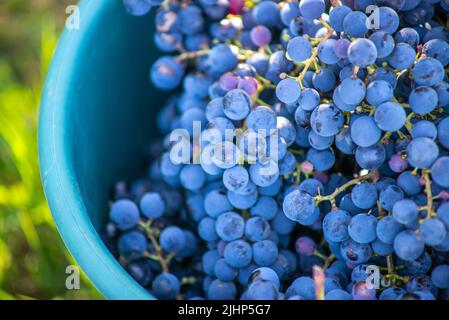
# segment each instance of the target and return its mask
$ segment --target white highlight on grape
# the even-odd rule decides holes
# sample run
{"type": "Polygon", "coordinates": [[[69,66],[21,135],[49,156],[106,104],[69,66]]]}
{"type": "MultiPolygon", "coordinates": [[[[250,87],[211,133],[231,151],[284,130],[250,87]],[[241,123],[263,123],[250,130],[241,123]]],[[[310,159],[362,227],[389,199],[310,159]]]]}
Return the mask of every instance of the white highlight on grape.
{"type": "Polygon", "coordinates": [[[193,121],[192,137],[186,129],[176,129],[171,132],[169,136],[170,146],[169,156],[172,164],[200,164],[208,166],[213,165],[223,168],[231,167],[235,165],[247,163],[251,164],[257,161],[270,165],[262,166],[260,175],[272,175],[278,172],[279,133],[279,129],[270,129],[268,137],[264,128],[256,131],[250,130],[243,131],[241,128],[224,130],[224,137],[222,131],[216,128],[208,128],[203,131],[201,127],[201,121],[193,121]]]}

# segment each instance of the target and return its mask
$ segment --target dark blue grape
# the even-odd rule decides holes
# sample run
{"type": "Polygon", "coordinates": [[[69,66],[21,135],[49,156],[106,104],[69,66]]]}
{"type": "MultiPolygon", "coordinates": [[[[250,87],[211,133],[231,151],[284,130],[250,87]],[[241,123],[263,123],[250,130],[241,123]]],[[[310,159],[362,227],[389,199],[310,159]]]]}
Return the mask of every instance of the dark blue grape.
{"type": "Polygon", "coordinates": [[[311,20],[320,18],[323,13],[324,13],[325,9],[325,4],[324,0],[304,0],[300,2],[300,11],[302,16],[306,19],[311,20]]]}
{"type": "Polygon", "coordinates": [[[319,171],[326,171],[332,168],[332,167],[335,163],[335,155],[332,149],[320,150],[322,151],[318,150],[311,148],[310,148],[307,153],[306,157],[309,162],[313,164],[314,168],[319,171]]]}
{"type": "Polygon", "coordinates": [[[436,218],[432,218],[426,220],[422,222],[419,228],[420,235],[423,241],[429,246],[436,246],[442,243],[446,237],[447,233],[444,223],[440,220],[436,218]]]}
{"type": "Polygon", "coordinates": [[[393,244],[394,240],[394,239],[399,232],[402,231],[403,227],[401,224],[396,221],[393,217],[389,216],[382,218],[378,223],[376,229],[376,233],[378,238],[383,242],[389,244],[393,244]]]}
{"type": "Polygon", "coordinates": [[[232,282],[225,282],[218,279],[217,279],[213,281],[212,282],[207,291],[207,298],[211,300],[233,300],[235,299],[237,294],[237,290],[235,284],[232,282]]]}
{"type": "Polygon", "coordinates": [[[262,280],[258,280],[260,281],[255,281],[250,284],[246,293],[246,297],[250,300],[276,300],[278,297],[279,293],[277,289],[275,288],[274,284],[268,281],[262,280]]]}
{"type": "Polygon", "coordinates": [[[360,79],[346,78],[341,82],[339,92],[340,98],[346,103],[352,105],[356,105],[360,103],[365,97],[366,93],[366,87],[364,83],[360,79]]]}
{"type": "Polygon", "coordinates": [[[199,223],[198,228],[198,233],[201,238],[207,242],[216,241],[219,239],[218,235],[216,231],[216,220],[212,218],[208,217],[204,217],[199,223]]]}
{"type": "Polygon", "coordinates": [[[139,258],[143,257],[148,246],[148,242],[146,238],[142,233],[135,231],[130,231],[120,236],[117,247],[118,247],[118,251],[120,255],[126,258],[130,258],[132,259],[139,258]]]}
{"type": "Polygon", "coordinates": [[[396,237],[394,241],[394,249],[396,254],[402,259],[406,261],[416,260],[424,251],[424,242],[420,239],[418,237],[412,230],[406,230],[399,233],[396,237]]]}
{"type": "Polygon", "coordinates": [[[406,225],[404,224],[408,224],[417,219],[418,215],[418,209],[417,205],[411,200],[405,199],[399,201],[395,203],[392,209],[392,213],[394,218],[400,223],[406,225]]]}
{"type": "Polygon", "coordinates": [[[124,4],[126,10],[131,14],[135,16],[141,16],[145,15],[151,10],[152,4],[147,0],[123,0],[123,4],[124,4]]]}
{"type": "Polygon", "coordinates": [[[155,278],[152,285],[152,291],[157,298],[163,300],[172,300],[176,299],[180,291],[180,284],[178,279],[173,274],[167,273],[162,273],[155,278]]]}
{"type": "Polygon", "coordinates": [[[375,205],[378,198],[378,193],[376,187],[368,183],[364,182],[357,185],[352,189],[351,196],[352,200],[356,206],[362,209],[369,209],[375,205]]]}
{"type": "Polygon", "coordinates": [[[397,43],[406,43],[413,47],[416,47],[420,42],[420,36],[416,30],[412,28],[402,28],[395,34],[394,39],[397,43]]]}
{"type": "Polygon", "coordinates": [[[246,221],[245,228],[245,235],[247,239],[254,242],[255,241],[259,241],[267,239],[270,236],[271,230],[270,224],[263,218],[261,217],[252,217],[246,221]]]}
{"type": "MultiPolygon", "coordinates": [[[[390,34],[394,34],[397,30],[399,26],[400,20],[398,15],[394,9],[387,7],[380,7],[376,9],[375,9],[372,14],[378,16],[379,21],[379,25],[377,26],[379,30],[384,31],[390,34]]],[[[377,1],[380,2],[393,2],[390,0],[388,1],[377,1]]],[[[400,0],[402,3],[406,1],[404,0],[400,0]]],[[[398,11],[399,9],[394,8],[398,11]]]]}
{"type": "Polygon", "coordinates": [[[166,228],[161,232],[160,239],[160,244],[163,250],[169,253],[178,253],[185,248],[186,242],[186,236],[184,231],[177,227],[171,226],[166,228]]]}
{"type": "Polygon", "coordinates": [[[251,105],[251,99],[249,95],[243,90],[239,89],[233,89],[226,94],[223,99],[223,112],[229,119],[234,120],[241,120],[245,118],[250,111],[251,105]]]}
{"type": "Polygon", "coordinates": [[[243,218],[238,214],[234,212],[227,212],[222,214],[218,217],[216,222],[215,227],[217,234],[222,240],[229,241],[237,240],[243,236],[245,228],[245,222],[243,218]]]}
{"type": "Polygon", "coordinates": [[[234,280],[237,276],[239,271],[229,266],[224,259],[219,259],[216,263],[214,267],[214,272],[218,279],[225,282],[229,282],[234,280]]]}
{"type": "Polygon", "coordinates": [[[345,18],[348,14],[352,12],[351,8],[348,7],[343,5],[341,5],[336,7],[332,7],[329,14],[329,23],[334,30],[338,32],[342,32],[343,30],[343,22],[345,18]]]}
{"type": "Polygon", "coordinates": [[[305,192],[299,190],[295,190],[286,196],[283,202],[283,210],[286,216],[291,220],[299,222],[299,223],[307,221],[311,217],[315,215],[316,210],[314,198],[309,194],[305,192]]]}
{"type": "Polygon", "coordinates": [[[433,140],[427,138],[421,137],[423,138],[418,138],[411,141],[407,148],[407,154],[409,163],[414,167],[419,168],[429,168],[437,158],[439,154],[438,147],[433,140]]]}
{"type": "Polygon", "coordinates": [[[359,146],[364,147],[369,147],[375,145],[380,139],[381,135],[381,131],[370,116],[361,116],[354,121],[350,127],[351,137],[354,143],[355,143],[359,146]]]}
{"type": "Polygon", "coordinates": [[[345,33],[352,37],[363,37],[368,31],[369,24],[369,20],[367,16],[362,12],[358,11],[355,11],[347,14],[343,21],[343,29],[345,33]]]}
{"type": "Polygon", "coordinates": [[[272,265],[276,260],[278,256],[278,247],[273,241],[269,240],[263,240],[254,243],[252,247],[253,255],[253,259],[256,264],[263,267],[267,267],[272,265]]]}
{"type": "Polygon", "coordinates": [[[424,86],[413,89],[409,97],[409,102],[410,106],[414,112],[418,114],[423,115],[430,113],[437,107],[438,101],[438,95],[436,91],[430,87],[424,86]]]}
{"type": "Polygon", "coordinates": [[[355,156],[357,164],[363,169],[372,170],[380,168],[385,161],[386,157],[386,152],[385,148],[380,142],[374,145],[369,147],[359,147],[356,149],[355,156]]]}
{"type": "Polygon", "coordinates": [[[348,226],[351,220],[351,216],[348,212],[341,210],[332,211],[327,214],[324,218],[323,223],[323,231],[326,238],[332,241],[336,242],[340,242],[349,239],[348,230],[348,226]]]}
{"type": "Polygon", "coordinates": [[[132,201],[128,200],[119,200],[113,204],[110,210],[109,214],[111,221],[115,223],[120,230],[127,230],[131,229],[137,225],[139,218],[139,210],[137,206],[132,201]]]}
{"type": "Polygon", "coordinates": [[[332,64],[336,64],[340,59],[336,54],[334,50],[334,45],[335,47],[336,40],[332,39],[327,39],[319,44],[318,49],[318,57],[323,63],[331,65],[332,64]]]}
{"type": "Polygon", "coordinates": [[[391,211],[395,203],[403,199],[404,198],[404,194],[403,192],[398,186],[394,185],[390,185],[380,192],[379,197],[379,203],[383,209],[388,210],[386,211],[391,211]]]}
{"type": "Polygon", "coordinates": [[[447,188],[449,187],[449,157],[441,157],[435,161],[431,168],[431,175],[433,179],[438,185],[442,187],[447,188]]]}
{"type": "Polygon", "coordinates": [[[150,71],[150,75],[152,82],[158,89],[163,90],[171,90],[176,88],[181,82],[185,71],[183,65],[175,59],[171,57],[166,56],[158,59],[153,65],[150,71]]]}
{"type": "Polygon", "coordinates": [[[421,191],[422,187],[419,182],[419,178],[416,174],[415,176],[411,171],[403,171],[405,172],[401,173],[397,180],[397,183],[399,187],[403,190],[406,195],[411,196],[418,194],[421,191]]]}
{"type": "Polygon", "coordinates": [[[324,92],[330,92],[334,87],[336,83],[336,78],[334,72],[329,68],[321,68],[319,72],[313,74],[312,82],[314,87],[319,91],[324,92]]]}
{"type": "Polygon", "coordinates": [[[285,102],[283,103],[289,104],[293,103],[299,99],[301,94],[301,90],[299,85],[297,81],[291,78],[287,78],[279,82],[276,88],[276,95],[280,101],[285,102]]]}
{"type": "Polygon", "coordinates": [[[377,221],[376,217],[372,216],[373,215],[365,214],[361,213],[353,217],[349,223],[348,228],[348,233],[351,238],[355,241],[359,243],[366,244],[371,242],[375,240],[377,236],[376,233],[377,221]]]}
{"type": "Polygon", "coordinates": [[[287,290],[286,293],[286,297],[288,298],[296,295],[301,297],[307,300],[314,300],[315,298],[315,285],[313,279],[309,277],[300,277],[295,280],[287,290]]]}
{"type": "Polygon", "coordinates": [[[280,16],[279,9],[275,2],[271,1],[264,1],[256,5],[252,13],[254,20],[257,24],[266,25],[264,26],[271,27],[277,25],[280,20],[280,16]]]}
{"type": "Polygon", "coordinates": [[[208,58],[211,66],[216,72],[223,73],[232,70],[236,66],[238,61],[236,56],[228,45],[220,44],[215,46],[210,50],[208,58]]]}
{"type": "Polygon", "coordinates": [[[323,104],[319,106],[312,112],[310,121],[312,129],[318,134],[324,137],[328,137],[333,136],[338,133],[343,126],[344,122],[344,117],[340,110],[334,106],[330,104],[323,104]]]}
{"type": "Polygon", "coordinates": [[[417,62],[413,69],[413,76],[414,80],[418,85],[423,86],[429,86],[438,85],[444,78],[444,69],[440,61],[433,58],[428,57],[422,59],[417,62]]]}
{"type": "Polygon", "coordinates": [[[224,258],[227,263],[232,267],[237,268],[241,268],[245,267],[249,265],[252,259],[253,255],[251,246],[247,242],[243,240],[236,240],[227,244],[224,253],[224,258]]]}
{"type": "Polygon", "coordinates": [[[425,43],[423,50],[427,57],[430,57],[439,60],[441,64],[445,67],[449,64],[449,45],[447,42],[440,39],[434,39],[425,43]]]}
{"type": "Polygon", "coordinates": [[[396,46],[393,52],[387,58],[388,63],[394,68],[400,70],[407,69],[412,66],[415,60],[416,53],[414,49],[408,44],[404,43],[400,43],[396,45],[396,46]]]}
{"type": "Polygon", "coordinates": [[[287,51],[289,58],[297,62],[301,62],[306,60],[309,59],[312,53],[312,48],[310,43],[305,37],[299,36],[292,39],[288,42],[287,51]]]}
{"type": "Polygon", "coordinates": [[[367,262],[371,258],[372,254],[372,250],[370,244],[361,244],[356,242],[351,239],[347,239],[341,243],[340,248],[343,259],[347,262],[355,265],[367,262]]]}
{"type": "Polygon", "coordinates": [[[449,265],[443,264],[445,265],[440,265],[436,267],[432,270],[431,279],[433,284],[437,287],[441,289],[445,289],[449,288],[449,265]]]}
{"type": "Polygon", "coordinates": [[[426,137],[431,139],[434,140],[437,138],[438,133],[437,128],[432,122],[424,120],[421,120],[413,125],[412,132],[412,138],[415,139],[421,137],[426,137]]]}

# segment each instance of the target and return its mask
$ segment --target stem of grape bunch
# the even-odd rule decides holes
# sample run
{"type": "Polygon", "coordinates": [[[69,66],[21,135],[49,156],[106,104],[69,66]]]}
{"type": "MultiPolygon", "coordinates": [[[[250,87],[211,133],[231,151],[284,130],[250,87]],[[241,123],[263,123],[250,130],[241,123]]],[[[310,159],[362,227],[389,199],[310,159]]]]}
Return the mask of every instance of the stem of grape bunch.
{"type": "Polygon", "coordinates": [[[165,255],[161,247],[158,242],[156,232],[157,230],[152,227],[152,222],[154,222],[150,219],[145,222],[140,223],[141,226],[145,231],[153,246],[155,251],[154,254],[147,252],[145,257],[159,262],[164,273],[169,273],[168,265],[171,260],[176,254],[165,255]]]}
{"type": "Polygon", "coordinates": [[[415,117],[417,115],[413,112],[412,112],[407,116],[405,125],[404,125],[410,135],[412,134],[412,130],[413,126],[411,122],[411,119],[415,117]]]}
{"type": "Polygon", "coordinates": [[[433,209],[433,201],[434,199],[432,195],[431,184],[431,179],[429,174],[429,170],[423,170],[422,172],[422,176],[425,182],[425,192],[427,200],[426,207],[425,205],[425,209],[427,212],[426,219],[430,218],[434,214],[433,209]]]}
{"type": "Polygon", "coordinates": [[[181,285],[192,285],[196,283],[197,279],[197,278],[192,276],[190,277],[183,277],[181,280],[181,285]]]}
{"type": "Polygon", "coordinates": [[[180,61],[184,61],[192,59],[195,59],[202,56],[206,55],[211,51],[208,49],[204,49],[202,50],[190,52],[185,52],[179,55],[177,58],[180,61]]]}
{"type": "Polygon", "coordinates": [[[273,89],[277,88],[272,84],[270,80],[267,79],[260,75],[257,75],[256,78],[262,85],[263,87],[273,89]]]}
{"type": "MultiPolygon", "coordinates": [[[[302,83],[306,74],[310,67],[315,61],[317,57],[318,53],[318,49],[319,48],[315,47],[312,52],[312,54],[310,58],[305,62],[304,68],[297,78],[296,79],[299,84],[303,89],[303,83],[302,83]]],[[[334,32],[334,30],[324,19],[320,18],[319,20],[325,27],[328,31],[323,38],[321,38],[317,45],[317,46],[321,43],[327,40],[331,37],[334,32]]]]}
{"type": "Polygon", "coordinates": [[[393,255],[388,255],[387,257],[386,255],[387,269],[387,274],[385,275],[385,279],[393,285],[398,285],[399,280],[400,281],[405,282],[405,278],[398,275],[396,272],[397,269],[394,263],[394,259],[393,255]]]}
{"type": "Polygon", "coordinates": [[[373,179],[377,176],[375,172],[371,172],[367,174],[353,179],[347,182],[341,186],[335,189],[335,191],[329,195],[325,196],[319,195],[315,197],[316,206],[317,205],[324,201],[330,201],[332,205],[333,209],[334,208],[338,207],[336,205],[335,198],[340,194],[349,188],[361,182],[373,179]]]}
{"type": "Polygon", "coordinates": [[[386,258],[387,262],[388,274],[394,274],[395,269],[394,264],[393,256],[392,255],[388,255],[386,258]]]}

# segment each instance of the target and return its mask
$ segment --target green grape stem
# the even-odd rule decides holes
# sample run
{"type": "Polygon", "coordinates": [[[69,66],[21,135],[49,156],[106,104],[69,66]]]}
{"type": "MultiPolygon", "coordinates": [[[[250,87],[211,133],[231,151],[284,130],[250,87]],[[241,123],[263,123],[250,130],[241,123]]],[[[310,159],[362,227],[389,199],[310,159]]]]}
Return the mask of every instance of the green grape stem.
{"type": "Polygon", "coordinates": [[[404,277],[394,274],[389,274],[385,276],[386,279],[390,281],[395,285],[399,284],[398,283],[398,282],[407,283],[409,279],[408,277],[404,277]]]}
{"type": "Polygon", "coordinates": [[[331,264],[335,259],[336,258],[332,253],[325,261],[324,266],[323,264],[323,269],[326,270],[328,269],[331,264]]]}
{"type": "Polygon", "coordinates": [[[258,105],[265,106],[271,108],[272,108],[271,105],[270,105],[264,101],[257,97],[257,98],[254,99],[254,100],[258,105]]]}
{"type": "Polygon", "coordinates": [[[161,247],[156,238],[155,230],[151,227],[152,221],[151,219],[144,223],[140,223],[141,227],[145,230],[146,234],[153,246],[156,254],[147,253],[146,256],[148,258],[159,262],[161,266],[164,273],[169,273],[168,265],[171,260],[176,254],[171,254],[165,255],[161,247]]]}
{"type": "Polygon", "coordinates": [[[388,274],[391,275],[395,273],[395,269],[393,257],[392,255],[389,255],[386,257],[387,265],[388,274]]]}
{"type": "Polygon", "coordinates": [[[301,180],[301,173],[302,171],[301,166],[302,165],[298,164],[296,165],[296,169],[293,175],[295,178],[295,182],[298,186],[301,180]]]}
{"type": "Polygon", "coordinates": [[[377,176],[376,172],[370,172],[370,173],[359,177],[349,181],[341,186],[341,187],[335,189],[335,191],[329,195],[325,196],[319,195],[315,197],[315,201],[316,205],[317,205],[324,201],[330,201],[332,205],[333,209],[334,208],[338,207],[336,205],[335,199],[338,195],[346,190],[351,187],[361,182],[368,180],[374,180],[377,176]]]}
{"type": "Polygon", "coordinates": [[[295,155],[300,155],[300,156],[304,155],[304,152],[305,151],[296,149],[290,148],[287,150],[295,155]]]}
{"type": "Polygon", "coordinates": [[[323,260],[326,260],[327,258],[326,256],[321,253],[317,250],[315,250],[314,253],[315,256],[323,260]]]}
{"type": "Polygon", "coordinates": [[[187,61],[185,60],[195,59],[202,56],[209,54],[210,50],[211,49],[203,49],[205,50],[201,50],[192,52],[185,52],[177,56],[177,59],[181,61],[187,61]]]}
{"type": "MultiPolygon", "coordinates": [[[[306,74],[310,67],[315,61],[317,57],[318,53],[318,49],[314,48],[311,56],[305,63],[304,69],[302,71],[297,78],[296,78],[302,89],[303,86],[302,81],[303,81],[306,74]]],[[[327,40],[333,35],[334,31],[334,30],[324,19],[320,18],[320,22],[326,27],[328,31],[324,37],[320,39],[319,44],[327,40]]]]}
{"type": "Polygon", "coordinates": [[[385,213],[381,205],[380,201],[377,201],[377,211],[378,209],[379,218],[382,218],[385,214],[385,213]]]}
{"type": "Polygon", "coordinates": [[[433,216],[434,212],[433,211],[433,201],[434,199],[432,194],[431,185],[431,179],[429,174],[429,170],[423,170],[422,172],[422,176],[425,182],[425,192],[427,200],[427,203],[425,207],[425,210],[427,210],[427,214],[426,219],[428,219],[433,216]]]}
{"type": "Polygon", "coordinates": [[[268,88],[270,88],[273,89],[277,87],[269,80],[259,75],[257,75],[256,79],[261,83],[263,87],[268,88]]]}
{"type": "Polygon", "coordinates": [[[413,125],[412,127],[411,119],[415,117],[417,115],[413,112],[412,112],[407,116],[406,120],[405,127],[411,136],[413,125]]]}
{"type": "Polygon", "coordinates": [[[383,144],[387,143],[390,138],[392,134],[393,133],[389,131],[388,133],[387,131],[381,139],[381,143],[383,144]]]}
{"type": "Polygon", "coordinates": [[[191,285],[195,284],[197,280],[196,277],[190,276],[192,277],[183,277],[181,280],[181,285],[191,285]]]}
{"type": "Polygon", "coordinates": [[[385,275],[385,278],[387,281],[391,281],[392,284],[396,286],[399,281],[405,282],[407,280],[403,277],[399,276],[396,272],[396,268],[394,264],[394,260],[393,255],[389,255],[386,257],[387,267],[387,275],[385,275]]]}
{"type": "Polygon", "coordinates": [[[398,135],[400,139],[407,139],[407,136],[405,134],[398,130],[398,131],[395,132],[398,134],[398,135]]]}
{"type": "Polygon", "coordinates": [[[327,269],[335,258],[336,257],[332,254],[331,254],[328,256],[326,256],[318,251],[319,250],[315,250],[313,254],[315,256],[323,260],[324,261],[323,268],[325,270],[327,269]]]}

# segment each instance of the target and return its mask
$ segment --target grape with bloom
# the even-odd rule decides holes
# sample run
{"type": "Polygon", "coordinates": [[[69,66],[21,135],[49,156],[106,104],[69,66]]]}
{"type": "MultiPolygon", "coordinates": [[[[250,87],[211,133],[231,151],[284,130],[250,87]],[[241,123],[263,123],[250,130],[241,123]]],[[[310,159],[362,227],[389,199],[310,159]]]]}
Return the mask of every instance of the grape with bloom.
{"type": "Polygon", "coordinates": [[[172,96],[160,109],[156,124],[163,137],[152,144],[149,168],[141,178],[127,183],[126,191],[121,181],[114,189],[109,223],[105,231],[105,242],[133,278],[158,299],[409,300],[448,299],[449,287],[449,85],[445,68],[449,61],[449,31],[440,19],[449,12],[448,1],[333,1],[315,0],[289,1],[193,0],[124,0],[125,8],[136,17],[152,11],[156,27],[155,44],[163,53],[150,69],[150,79],[158,90],[171,92],[172,96]],[[382,276],[389,279],[391,287],[375,289],[368,286],[369,266],[378,267],[382,276]],[[372,13],[380,17],[379,25],[372,25],[373,17],[364,10],[372,3],[378,6],[372,13]],[[324,281],[316,276],[317,266],[324,274],[324,281]],[[180,132],[177,141],[169,138],[180,132]]]}

